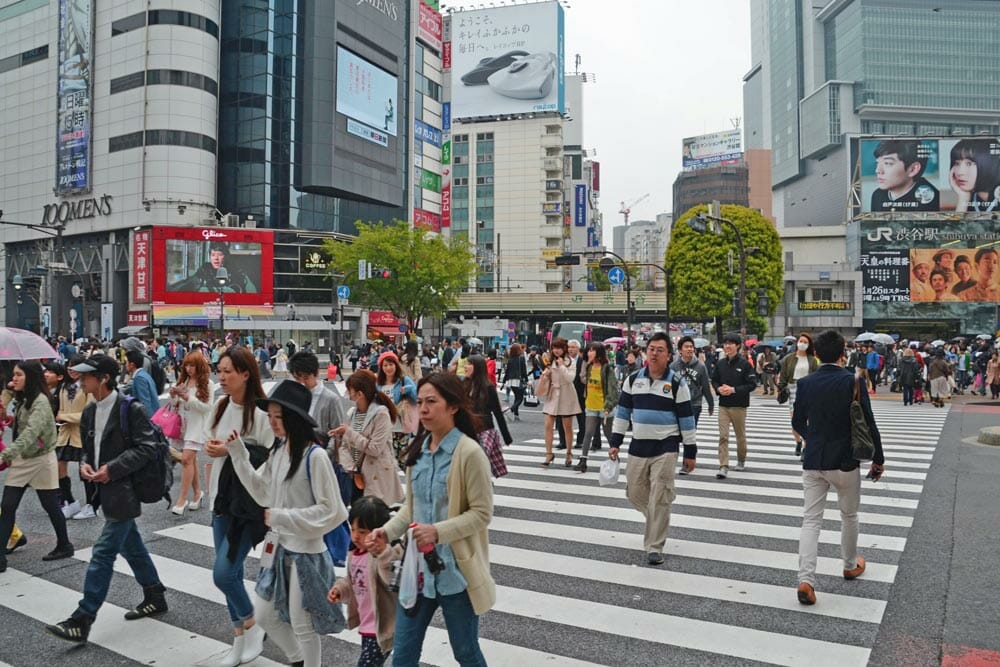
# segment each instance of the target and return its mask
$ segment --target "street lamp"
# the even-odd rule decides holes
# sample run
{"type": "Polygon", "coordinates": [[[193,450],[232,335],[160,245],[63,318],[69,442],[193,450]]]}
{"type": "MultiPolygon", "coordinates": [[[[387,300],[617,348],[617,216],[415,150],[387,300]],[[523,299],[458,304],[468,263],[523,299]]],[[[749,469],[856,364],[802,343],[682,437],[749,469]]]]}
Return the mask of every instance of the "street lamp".
{"type": "Polygon", "coordinates": [[[23,277],[19,274],[15,274],[12,279],[12,283],[17,295],[17,305],[23,305],[22,292],[24,285],[23,277]]]}
{"type": "Polygon", "coordinates": [[[219,294],[220,310],[220,340],[225,341],[224,320],[224,292],[230,280],[228,270],[223,266],[217,269],[216,276],[217,290],[219,294]]]}

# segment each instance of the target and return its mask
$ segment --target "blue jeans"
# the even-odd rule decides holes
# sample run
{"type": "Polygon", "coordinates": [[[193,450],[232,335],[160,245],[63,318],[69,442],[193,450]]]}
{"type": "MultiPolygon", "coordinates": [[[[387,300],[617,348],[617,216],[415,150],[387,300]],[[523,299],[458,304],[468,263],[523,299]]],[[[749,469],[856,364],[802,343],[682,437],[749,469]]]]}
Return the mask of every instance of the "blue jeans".
{"type": "Polygon", "coordinates": [[[475,614],[467,592],[433,598],[419,596],[415,616],[408,616],[402,606],[397,603],[395,632],[393,647],[393,667],[418,667],[421,651],[427,628],[438,606],[442,609],[446,627],[455,660],[463,667],[486,667],[487,663],[479,647],[478,632],[478,618],[475,614]]]}
{"type": "Polygon", "coordinates": [[[230,561],[227,556],[229,548],[227,533],[231,520],[228,516],[215,515],[212,524],[215,549],[215,560],[213,568],[213,580],[216,587],[225,594],[228,611],[234,628],[242,628],[246,620],[253,618],[254,614],[253,606],[244,584],[244,562],[252,547],[249,529],[244,531],[237,549],[235,561],[230,561]]]}
{"type": "Polygon", "coordinates": [[[84,584],[84,595],[79,604],[78,610],[91,617],[96,617],[98,610],[106,599],[113,573],[114,563],[119,553],[125,558],[133,572],[137,581],[143,588],[160,584],[158,574],[140,535],[134,519],[120,520],[107,519],[101,534],[92,549],[92,555],[87,571],[84,584]]]}
{"type": "Polygon", "coordinates": [[[906,405],[912,404],[914,399],[914,388],[911,384],[910,386],[903,386],[902,389],[903,404],[906,405]]]}
{"type": "MultiPolygon", "coordinates": [[[[697,427],[703,407],[700,398],[696,405],[692,405],[692,410],[694,419],[697,427]]],[[[682,455],[684,450],[681,450],[682,455]]]]}

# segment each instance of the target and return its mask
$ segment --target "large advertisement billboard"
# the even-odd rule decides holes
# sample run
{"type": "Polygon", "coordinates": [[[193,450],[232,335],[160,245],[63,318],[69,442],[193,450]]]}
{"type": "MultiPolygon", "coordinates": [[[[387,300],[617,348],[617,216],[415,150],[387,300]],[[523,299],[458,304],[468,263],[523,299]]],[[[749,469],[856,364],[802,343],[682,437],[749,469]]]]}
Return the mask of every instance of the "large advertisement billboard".
{"type": "Polygon", "coordinates": [[[535,112],[565,112],[565,94],[564,13],[560,3],[554,1],[459,12],[451,14],[452,117],[462,118],[519,114],[535,112]]]}
{"type": "Polygon", "coordinates": [[[92,103],[91,89],[93,66],[93,0],[59,0],[59,26],[57,87],[56,194],[61,195],[90,192],[92,103]]]}
{"type": "Polygon", "coordinates": [[[152,231],[153,242],[152,249],[152,298],[154,304],[202,304],[217,301],[220,288],[224,292],[226,305],[271,305],[273,301],[273,275],[274,255],[273,236],[272,231],[220,228],[155,227],[152,231]],[[222,286],[218,279],[219,269],[224,267],[229,277],[222,286]]]}
{"type": "Polygon", "coordinates": [[[1000,230],[994,221],[965,219],[940,222],[927,222],[911,220],[861,220],[859,269],[863,275],[864,318],[885,319],[910,319],[959,320],[965,323],[964,334],[974,329],[993,330],[996,307],[1000,302],[1000,230]]]}
{"type": "Polygon", "coordinates": [[[721,132],[695,136],[682,139],[682,166],[684,171],[692,171],[712,167],[737,164],[743,159],[742,146],[742,136],[740,130],[730,130],[721,132]]]}
{"type": "Polygon", "coordinates": [[[859,140],[862,213],[952,212],[962,214],[1000,210],[1000,140],[993,137],[978,137],[952,138],[892,138],[859,140]]]}
{"type": "Polygon", "coordinates": [[[337,80],[336,111],[348,117],[394,136],[397,136],[397,97],[398,83],[397,78],[339,45],[337,49],[337,80]]]}

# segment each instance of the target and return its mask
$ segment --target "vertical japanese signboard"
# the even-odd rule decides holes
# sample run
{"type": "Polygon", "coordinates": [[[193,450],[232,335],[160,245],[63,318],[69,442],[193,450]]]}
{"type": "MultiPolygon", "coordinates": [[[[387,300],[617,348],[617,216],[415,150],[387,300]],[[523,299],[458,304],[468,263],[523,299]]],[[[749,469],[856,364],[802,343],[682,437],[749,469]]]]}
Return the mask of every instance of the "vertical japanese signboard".
{"type": "Polygon", "coordinates": [[[91,86],[93,66],[93,0],[59,0],[59,29],[57,87],[56,195],[90,192],[91,157],[90,153],[92,108],[91,86]]]}
{"type": "Polygon", "coordinates": [[[133,232],[133,303],[149,303],[151,295],[150,290],[151,285],[150,272],[151,234],[150,230],[143,230],[133,232]]]}
{"type": "Polygon", "coordinates": [[[422,1],[418,3],[418,33],[417,37],[437,52],[441,52],[442,42],[442,18],[440,13],[422,1]]]}
{"type": "Polygon", "coordinates": [[[587,187],[584,183],[575,185],[574,216],[574,222],[575,226],[582,227],[586,226],[586,199],[587,195],[586,191],[587,187]]]}

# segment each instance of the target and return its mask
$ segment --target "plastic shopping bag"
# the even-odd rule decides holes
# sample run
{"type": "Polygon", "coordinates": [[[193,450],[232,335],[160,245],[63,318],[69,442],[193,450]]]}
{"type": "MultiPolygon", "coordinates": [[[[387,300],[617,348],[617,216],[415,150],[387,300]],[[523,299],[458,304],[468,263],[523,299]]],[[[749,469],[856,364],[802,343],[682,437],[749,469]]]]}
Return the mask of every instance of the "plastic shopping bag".
{"type": "Polygon", "coordinates": [[[600,466],[598,481],[601,486],[610,486],[617,483],[620,469],[620,465],[618,460],[607,459],[600,466]]]}
{"type": "Polygon", "coordinates": [[[407,530],[407,544],[403,560],[398,599],[404,609],[412,609],[416,603],[418,595],[419,561],[420,555],[418,551],[412,528],[407,530]]]}

